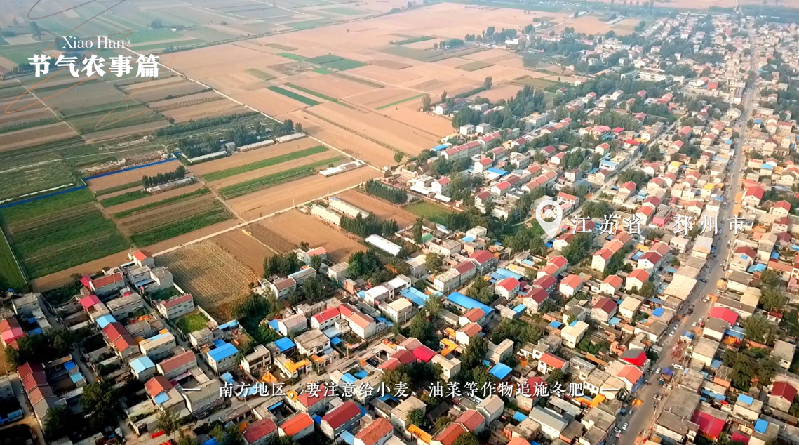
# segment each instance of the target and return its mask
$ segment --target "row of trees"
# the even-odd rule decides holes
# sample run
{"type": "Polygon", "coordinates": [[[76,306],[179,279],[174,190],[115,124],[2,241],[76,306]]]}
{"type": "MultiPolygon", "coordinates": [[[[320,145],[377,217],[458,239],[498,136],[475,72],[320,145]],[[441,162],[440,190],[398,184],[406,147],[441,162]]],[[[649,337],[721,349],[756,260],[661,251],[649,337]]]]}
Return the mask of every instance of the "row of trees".
{"type": "Polygon", "coordinates": [[[364,189],[367,193],[395,204],[405,204],[409,198],[405,191],[386,185],[378,180],[369,180],[364,184],[364,189]]]}
{"type": "Polygon", "coordinates": [[[281,254],[270,257],[264,258],[264,277],[267,278],[273,276],[286,276],[297,271],[301,268],[302,264],[295,252],[290,252],[285,254],[281,254]]]}
{"type": "Polygon", "coordinates": [[[142,185],[145,189],[169,182],[185,178],[186,171],[185,167],[181,165],[172,172],[163,173],[159,173],[154,176],[150,176],[144,175],[142,178],[142,185]]]}
{"type": "Polygon", "coordinates": [[[88,330],[81,329],[73,332],[66,329],[59,329],[49,328],[44,330],[42,334],[36,335],[27,335],[17,340],[17,349],[10,347],[6,347],[6,359],[10,367],[14,369],[23,364],[29,362],[48,362],[65,356],[71,353],[74,345],[91,334],[88,330]]]}
{"type": "Polygon", "coordinates": [[[399,229],[398,224],[394,219],[386,220],[371,214],[364,218],[360,214],[353,218],[341,216],[341,228],[364,238],[370,235],[375,234],[383,236],[389,236],[395,234],[399,229]]]}

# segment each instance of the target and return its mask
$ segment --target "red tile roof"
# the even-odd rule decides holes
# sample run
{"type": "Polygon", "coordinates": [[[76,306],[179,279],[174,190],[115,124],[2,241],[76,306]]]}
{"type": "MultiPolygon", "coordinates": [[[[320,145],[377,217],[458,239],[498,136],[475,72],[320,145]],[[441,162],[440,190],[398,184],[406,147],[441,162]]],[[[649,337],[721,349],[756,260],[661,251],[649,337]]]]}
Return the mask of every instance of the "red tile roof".
{"type": "Polygon", "coordinates": [[[141,262],[142,261],[148,258],[151,258],[152,256],[148,251],[144,250],[138,250],[140,251],[136,251],[133,255],[135,259],[141,262]]]}
{"type": "Polygon", "coordinates": [[[312,319],[316,320],[320,324],[339,316],[340,312],[338,307],[332,307],[334,308],[329,308],[319,313],[312,316],[312,319]]]}
{"type": "Polygon", "coordinates": [[[412,353],[419,361],[424,362],[429,362],[437,353],[426,346],[422,345],[414,349],[412,353]]]}
{"type": "Polygon", "coordinates": [[[483,250],[479,251],[475,251],[471,256],[470,254],[470,259],[475,260],[478,264],[482,265],[489,261],[493,259],[494,257],[490,252],[483,250]]]}
{"type": "Polygon", "coordinates": [[[243,432],[244,439],[250,444],[276,432],[277,428],[276,424],[270,418],[266,417],[258,421],[247,426],[243,432]]]}
{"type": "Polygon", "coordinates": [[[186,294],[181,296],[170,299],[166,301],[162,301],[161,304],[165,307],[169,308],[185,302],[193,300],[193,296],[190,294],[186,294]]]}
{"type": "Polygon", "coordinates": [[[636,269],[631,272],[628,276],[629,279],[637,279],[642,282],[644,282],[648,280],[650,275],[646,270],[642,269],[636,269]]]}
{"type": "Polygon", "coordinates": [[[179,368],[183,366],[196,360],[196,358],[193,351],[185,351],[185,352],[169,358],[159,363],[159,367],[160,366],[164,373],[168,373],[175,369],[179,368]]]}
{"type": "Polygon", "coordinates": [[[110,285],[123,281],[122,273],[114,273],[116,274],[109,275],[92,280],[93,289],[97,289],[110,285]]]}
{"type": "Polygon", "coordinates": [[[622,284],[623,280],[620,276],[616,275],[608,275],[603,282],[604,284],[608,284],[614,288],[614,289],[618,289],[622,284]]]}
{"type": "Polygon", "coordinates": [[[357,404],[351,401],[347,401],[345,402],[329,412],[322,418],[322,421],[327,423],[335,430],[346,424],[361,413],[360,409],[357,404]]]}
{"type": "Polygon", "coordinates": [[[283,423],[281,426],[281,428],[287,436],[293,436],[298,433],[308,428],[313,426],[313,421],[310,416],[306,413],[301,413],[294,416],[283,423]]]}
{"type": "Polygon", "coordinates": [[[712,308],[709,314],[709,318],[715,318],[723,320],[733,326],[736,322],[738,317],[737,313],[729,309],[722,307],[717,307],[712,308]]]}
{"type": "Polygon", "coordinates": [[[520,282],[515,278],[511,277],[507,277],[497,283],[496,286],[504,289],[509,292],[516,288],[520,287],[520,282]]]}
{"type": "Polygon", "coordinates": [[[565,278],[561,281],[561,285],[564,285],[569,287],[573,289],[577,289],[581,284],[582,286],[583,281],[579,276],[575,274],[571,274],[565,278]]]}
{"type": "Polygon", "coordinates": [[[31,363],[25,363],[17,368],[17,371],[19,378],[23,379],[32,373],[38,371],[43,371],[44,369],[43,364],[36,362],[31,363]]]}
{"type": "Polygon", "coordinates": [[[793,402],[796,394],[796,390],[793,386],[786,382],[775,382],[771,391],[771,395],[778,397],[781,397],[791,402],[793,402]]]}
{"type": "Polygon", "coordinates": [[[539,361],[543,362],[548,366],[557,369],[561,369],[565,364],[564,360],[556,356],[549,353],[544,353],[539,361]]]}
{"type": "Polygon", "coordinates": [[[699,426],[699,431],[705,435],[715,440],[720,434],[725,426],[725,422],[712,416],[711,414],[699,411],[696,410],[691,421],[699,426]]]}
{"type": "Polygon", "coordinates": [[[466,433],[466,429],[458,423],[451,424],[435,437],[435,441],[441,442],[444,445],[452,445],[462,434],[466,433]]]}
{"type": "Polygon", "coordinates": [[[485,419],[478,411],[474,410],[468,410],[461,415],[461,416],[457,418],[455,422],[462,425],[471,432],[475,432],[478,428],[482,426],[485,421],[485,419]]]}
{"type": "Polygon", "coordinates": [[[114,341],[124,334],[127,334],[128,332],[121,323],[117,322],[113,322],[108,324],[104,329],[103,327],[103,333],[105,334],[109,341],[113,342],[114,341]]]}
{"type": "Polygon", "coordinates": [[[315,395],[307,392],[305,392],[297,396],[297,400],[307,408],[309,408],[313,406],[320,401],[325,399],[326,387],[323,383],[319,387],[319,391],[315,395]]]}
{"type": "Polygon", "coordinates": [[[378,417],[361,430],[354,438],[359,439],[366,445],[373,445],[379,441],[382,438],[392,433],[394,429],[391,423],[384,418],[378,417]]]}
{"type": "Polygon", "coordinates": [[[165,376],[159,375],[152,378],[145,383],[145,388],[147,392],[150,397],[154,397],[163,392],[167,392],[173,388],[173,386],[165,376]]]}
{"type": "Polygon", "coordinates": [[[611,299],[602,297],[597,300],[593,307],[602,311],[608,314],[612,313],[617,307],[616,302],[611,299]]]}

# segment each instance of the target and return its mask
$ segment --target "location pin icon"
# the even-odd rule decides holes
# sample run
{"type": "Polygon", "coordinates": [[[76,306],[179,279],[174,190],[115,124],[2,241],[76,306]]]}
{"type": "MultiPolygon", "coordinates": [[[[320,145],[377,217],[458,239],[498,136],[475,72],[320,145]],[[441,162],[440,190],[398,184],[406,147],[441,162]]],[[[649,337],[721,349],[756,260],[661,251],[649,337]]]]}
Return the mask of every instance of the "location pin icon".
{"type": "Polygon", "coordinates": [[[554,237],[558,232],[563,216],[563,211],[558,202],[548,199],[539,203],[536,209],[536,218],[539,224],[550,238],[554,237]]]}

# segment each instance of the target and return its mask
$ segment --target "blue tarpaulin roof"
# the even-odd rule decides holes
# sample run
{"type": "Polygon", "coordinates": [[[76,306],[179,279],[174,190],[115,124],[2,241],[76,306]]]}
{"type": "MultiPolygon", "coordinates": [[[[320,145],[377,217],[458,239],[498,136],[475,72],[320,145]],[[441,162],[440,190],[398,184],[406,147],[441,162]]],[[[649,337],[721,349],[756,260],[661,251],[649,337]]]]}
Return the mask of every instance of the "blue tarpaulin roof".
{"type": "Polygon", "coordinates": [[[638,251],[631,256],[632,261],[633,260],[637,260],[639,259],[643,256],[644,252],[638,251]]]}
{"type": "Polygon", "coordinates": [[[608,322],[608,325],[613,326],[614,326],[620,323],[622,321],[618,318],[616,317],[612,317],[608,322]]]}
{"type": "Polygon", "coordinates": [[[102,329],[106,327],[107,325],[111,323],[116,322],[115,318],[110,314],[106,314],[97,318],[96,321],[97,325],[102,329]]]}
{"type": "Polygon", "coordinates": [[[779,259],[780,255],[778,252],[773,252],[771,255],[771,259],[779,259]]]}
{"type": "Polygon", "coordinates": [[[662,316],[664,313],[664,309],[659,307],[659,308],[654,309],[652,312],[653,316],[658,317],[662,316]]]}
{"type": "Polygon", "coordinates": [[[239,326],[239,324],[237,320],[233,320],[231,321],[223,324],[219,326],[218,325],[218,329],[223,330],[231,329],[235,328],[239,326]]]}
{"type": "Polygon", "coordinates": [[[487,171],[501,176],[507,175],[509,173],[506,171],[501,169],[495,168],[491,167],[493,168],[488,168],[487,171]]]}
{"type": "Polygon", "coordinates": [[[497,274],[503,277],[504,278],[514,278],[518,280],[524,279],[523,275],[519,274],[503,268],[499,268],[494,272],[497,274]]]}
{"type": "Polygon", "coordinates": [[[446,149],[450,146],[449,145],[443,144],[432,148],[432,150],[437,151],[441,151],[446,149]]]}
{"type": "Polygon", "coordinates": [[[556,329],[561,329],[559,328],[564,324],[556,320],[553,320],[550,324],[550,326],[556,329]]]}
{"type": "Polygon", "coordinates": [[[475,238],[468,236],[464,237],[461,240],[466,243],[475,241],[475,238]]]}
{"type": "Polygon", "coordinates": [[[750,405],[752,404],[754,400],[751,396],[744,394],[739,394],[737,398],[737,401],[750,405]]]}
{"type": "Polygon", "coordinates": [[[160,405],[164,403],[169,400],[169,396],[166,392],[162,392],[160,393],[154,397],[154,402],[158,405],[160,405]]]}
{"type": "Polygon", "coordinates": [[[499,363],[490,369],[489,373],[494,376],[501,380],[505,379],[511,372],[512,368],[502,363],[499,363]]]}
{"type": "Polygon", "coordinates": [[[424,306],[429,297],[425,294],[417,289],[412,287],[401,290],[400,294],[418,306],[424,306]]]}
{"type": "Polygon", "coordinates": [[[744,333],[733,329],[726,329],[725,331],[725,335],[740,339],[744,339],[745,335],[744,333]]]}
{"type": "Polygon", "coordinates": [[[277,346],[280,351],[284,352],[295,347],[295,343],[289,338],[285,337],[274,342],[275,346],[277,346]]]}
{"type": "Polygon", "coordinates": [[[234,384],[236,382],[235,381],[231,373],[229,372],[224,372],[220,377],[222,380],[230,384],[234,384]]]}
{"type": "Polygon", "coordinates": [[[664,303],[663,300],[656,298],[652,297],[654,298],[650,298],[650,300],[652,303],[662,305],[664,303]]]}
{"type": "Polygon", "coordinates": [[[520,412],[516,412],[513,416],[514,420],[521,422],[525,420],[527,416],[520,412]]]}
{"type": "Polygon", "coordinates": [[[342,340],[338,337],[337,336],[330,339],[331,345],[335,346],[341,344],[342,342],[342,340]]]}
{"type": "Polygon", "coordinates": [[[461,306],[467,309],[480,308],[485,314],[489,314],[493,312],[493,308],[484,304],[465,295],[457,292],[452,292],[447,298],[447,300],[459,306],[461,306]]]}
{"type": "Polygon", "coordinates": [[[724,400],[725,398],[724,394],[720,394],[704,389],[700,391],[702,392],[701,393],[707,396],[717,400],[724,400]]]}
{"type": "Polygon", "coordinates": [[[234,355],[238,352],[237,348],[233,345],[228,343],[224,343],[207,352],[208,356],[216,362],[219,362],[225,359],[234,355]]]}
{"type": "Polygon", "coordinates": [[[526,306],[521,304],[513,308],[513,311],[517,313],[521,313],[525,311],[526,310],[526,306]]]}
{"type": "Polygon", "coordinates": [[[754,430],[762,434],[766,433],[768,425],[769,425],[767,421],[763,419],[758,419],[755,423],[754,430]]]}
{"type": "Polygon", "coordinates": [[[759,272],[765,271],[764,270],[766,269],[766,265],[760,264],[756,264],[751,266],[746,270],[750,273],[759,272]]]}
{"type": "Polygon", "coordinates": [[[279,332],[279,320],[275,319],[270,321],[269,320],[268,324],[272,329],[278,332],[279,332]]]}
{"type": "Polygon", "coordinates": [[[75,363],[71,361],[67,361],[64,365],[64,367],[66,370],[70,370],[76,367],[75,363]]]}
{"type": "Polygon", "coordinates": [[[71,374],[70,377],[73,383],[76,383],[83,379],[83,378],[82,374],[78,373],[74,373],[76,374],[71,374]]]}
{"type": "Polygon", "coordinates": [[[361,379],[365,378],[369,375],[367,371],[363,370],[361,370],[357,372],[353,375],[359,379],[361,379]]]}
{"type": "Polygon", "coordinates": [[[130,365],[133,370],[137,373],[140,373],[155,366],[151,359],[146,356],[131,360],[130,365]]]}
{"type": "Polygon", "coordinates": [[[711,365],[710,367],[713,369],[718,369],[723,363],[722,361],[718,360],[712,360],[711,365]]]}
{"type": "Polygon", "coordinates": [[[349,373],[346,373],[342,375],[342,381],[346,382],[344,383],[352,384],[356,383],[358,379],[349,373]]]}
{"type": "Polygon", "coordinates": [[[344,431],[339,434],[339,437],[341,440],[349,445],[353,445],[355,440],[355,438],[353,434],[348,431],[344,431]]]}

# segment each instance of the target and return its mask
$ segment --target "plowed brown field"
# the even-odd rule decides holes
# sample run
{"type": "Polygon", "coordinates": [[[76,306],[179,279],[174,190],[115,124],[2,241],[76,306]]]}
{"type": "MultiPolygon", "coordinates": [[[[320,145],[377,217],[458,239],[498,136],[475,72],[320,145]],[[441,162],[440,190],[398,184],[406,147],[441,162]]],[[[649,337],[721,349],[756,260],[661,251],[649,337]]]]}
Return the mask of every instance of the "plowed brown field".
{"type": "Polygon", "coordinates": [[[265,258],[274,255],[274,251],[265,246],[252,236],[248,235],[241,230],[235,230],[213,237],[211,240],[246,265],[258,276],[263,276],[263,262],[265,258]]]}
{"type": "Polygon", "coordinates": [[[387,219],[392,219],[396,220],[400,227],[405,227],[413,223],[416,219],[415,215],[387,202],[355,190],[348,190],[336,196],[350,204],[374,214],[379,217],[387,219]]]}
{"type": "Polygon", "coordinates": [[[320,220],[314,217],[295,210],[291,210],[258,223],[272,230],[280,233],[293,243],[308,242],[311,247],[321,246],[326,249],[329,258],[333,261],[346,261],[353,252],[366,250],[365,246],[348,237],[337,229],[328,225],[320,220]]]}

